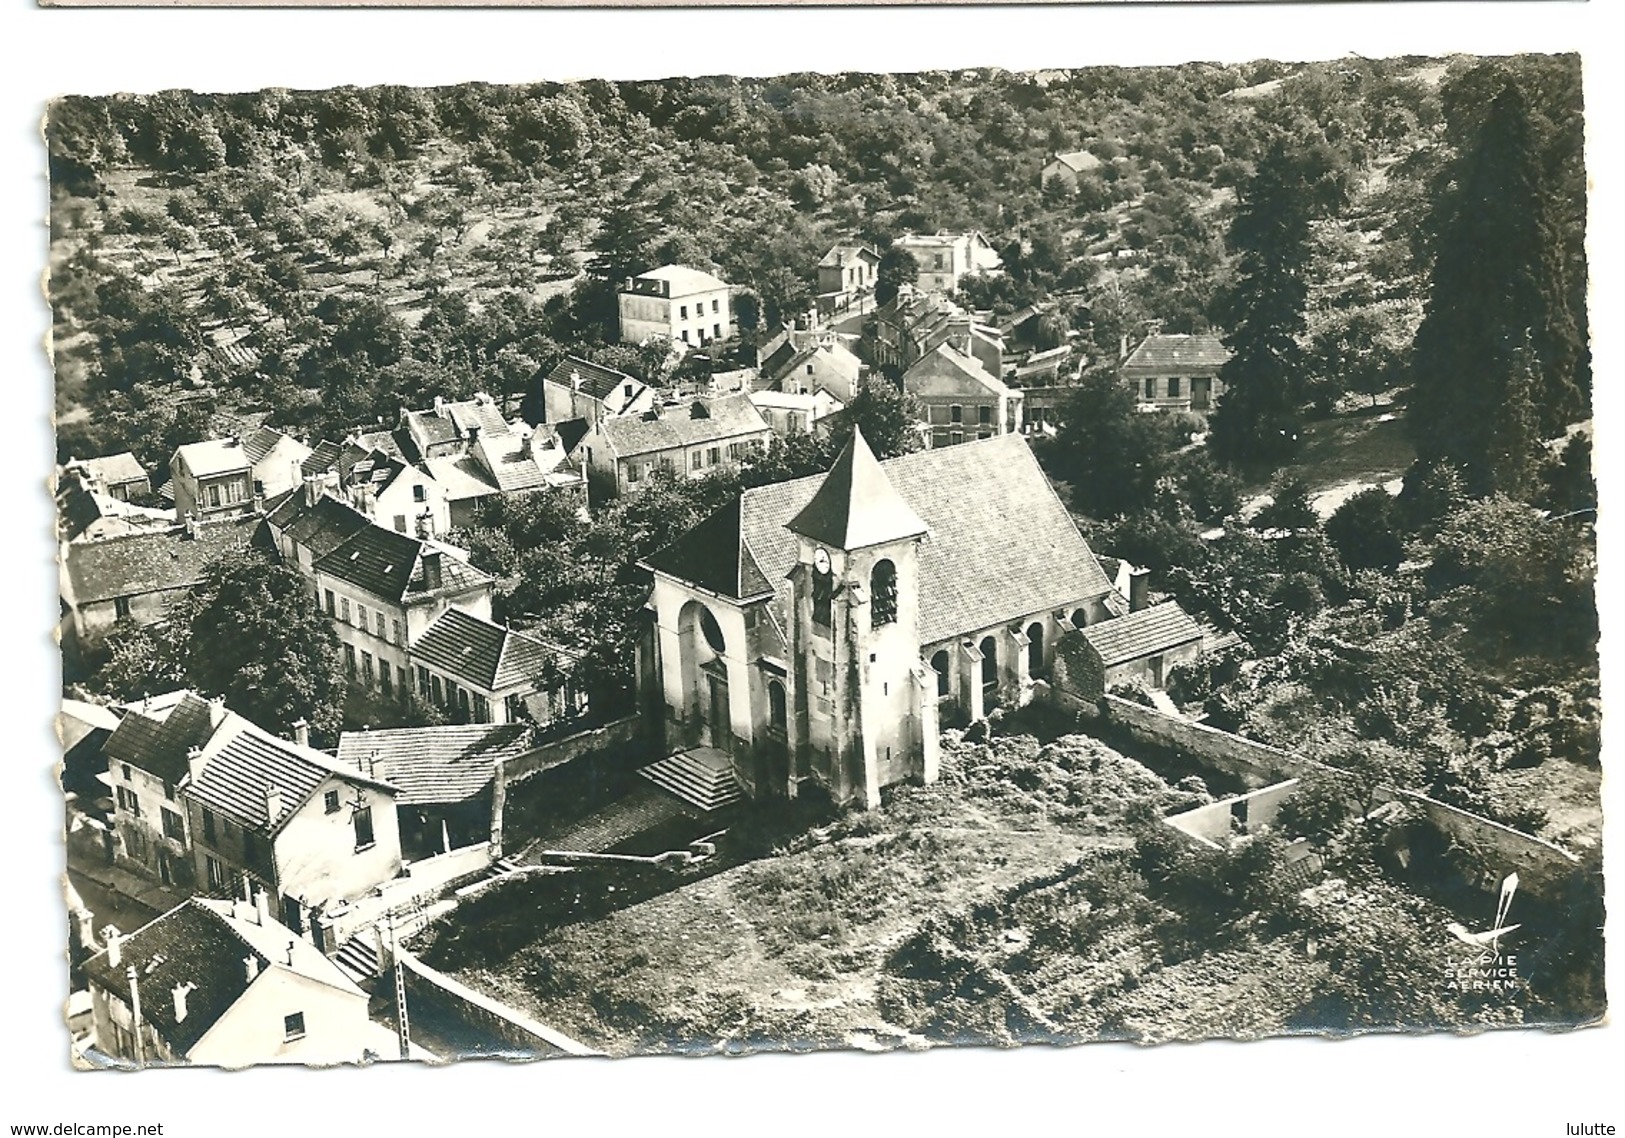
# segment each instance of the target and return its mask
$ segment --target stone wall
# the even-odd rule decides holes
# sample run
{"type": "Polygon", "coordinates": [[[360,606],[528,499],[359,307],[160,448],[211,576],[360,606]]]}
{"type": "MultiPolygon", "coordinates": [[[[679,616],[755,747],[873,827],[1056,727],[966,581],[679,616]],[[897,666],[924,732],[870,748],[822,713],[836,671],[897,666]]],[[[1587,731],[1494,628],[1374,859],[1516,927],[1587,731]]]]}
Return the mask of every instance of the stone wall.
{"type": "Polygon", "coordinates": [[[1231,798],[1221,799],[1207,805],[1166,817],[1164,821],[1182,832],[1207,844],[1218,846],[1232,833],[1238,823],[1245,832],[1251,832],[1253,828],[1272,824],[1282,804],[1290,797],[1299,784],[1297,780],[1291,780],[1231,798]]]}
{"type": "Polygon", "coordinates": [[[421,1001],[486,1035],[511,1045],[510,1057],[531,1059],[567,1056],[585,1056],[599,1053],[556,1031],[428,966],[403,948],[396,953],[404,972],[409,1014],[413,1005],[421,1001]]]}
{"type": "Polygon", "coordinates": [[[1320,769],[1320,765],[1280,749],[1146,707],[1107,693],[1101,699],[1101,707],[1107,717],[1138,740],[1176,749],[1207,765],[1241,780],[1251,789],[1259,789],[1287,779],[1295,779],[1310,771],[1320,769]]]}
{"type": "Polygon", "coordinates": [[[493,858],[503,856],[504,815],[508,788],[536,775],[586,757],[629,748],[639,740],[642,720],[634,714],[603,725],[551,740],[511,759],[498,762],[493,783],[490,837],[490,851],[493,858]]]}

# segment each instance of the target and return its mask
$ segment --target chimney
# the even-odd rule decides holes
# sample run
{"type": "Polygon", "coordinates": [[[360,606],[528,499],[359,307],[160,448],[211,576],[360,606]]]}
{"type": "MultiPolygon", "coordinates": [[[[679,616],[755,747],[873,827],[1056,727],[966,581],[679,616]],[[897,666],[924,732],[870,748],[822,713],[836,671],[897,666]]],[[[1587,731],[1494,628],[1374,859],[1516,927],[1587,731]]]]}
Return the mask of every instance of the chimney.
{"type": "Polygon", "coordinates": [[[243,958],[246,980],[251,984],[257,977],[259,969],[257,960],[252,954],[243,958]]]}
{"type": "Polygon", "coordinates": [[[527,433],[522,436],[521,442],[520,457],[529,461],[533,456],[533,445],[531,433],[527,433]]]}
{"type": "Polygon", "coordinates": [[[570,373],[569,379],[572,391],[579,391],[582,385],[582,378],[579,370],[573,369],[570,373]]]}
{"type": "Polygon", "coordinates": [[[1127,332],[1120,334],[1119,351],[1119,362],[1126,360],[1129,354],[1129,344],[1127,332]]]}
{"type": "Polygon", "coordinates": [[[1137,612],[1147,607],[1149,599],[1149,591],[1150,569],[1135,568],[1130,570],[1130,581],[1129,600],[1131,612],[1137,612]]]}
{"type": "Polygon", "coordinates": [[[421,560],[425,585],[425,591],[435,591],[441,588],[443,582],[442,573],[441,554],[439,550],[424,548],[421,555],[421,560]]]}
{"type": "Polygon", "coordinates": [[[268,824],[274,825],[281,813],[282,807],[282,790],[273,784],[267,783],[264,790],[265,801],[268,824]]]}
{"type": "Polygon", "coordinates": [[[470,424],[467,433],[468,441],[470,446],[475,445],[478,441],[480,433],[480,427],[476,424],[470,424]]]}
{"type": "Polygon", "coordinates": [[[255,889],[254,895],[255,923],[262,927],[270,923],[268,899],[266,891],[262,889],[255,889]]]}
{"type": "Polygon", "coordinates": [[[121,962],[122,935],[116,926],[109,924],[103,930],[102,934],[106,944],[107,961],[110,967],[117,967],[121,962]]]}
{"type": "Polygon", "coordinates": [[[436,395],[433,401],[433,408],[434,412],[437,416],[444,417],[444,408],[445,404],[442,396],[436,395]]]}
{"type": "Polygon", "coordinates": [[[309,722],[301,717],[292,724],[295,742],[302,746],[309,747],[309,722]]]}
{"type": "Polygon", "coordinates": [[[290,967],[294,964],[294,957],[296,941],[290,939],[287,944],[285,955],[285,964],[290,967]]]}
{"type": "Polygon", "coordinates": [[[195,784],[200,777],[205,765],[202,748],[194,746],[188,749],[187,755],[188,775],[190,781],[195,784]]]}
{"type": "Polygon", "coordinates": [[[187,997],[196,987],[195,983],[188,982],[181,985],[176,985],[172,990],[174,1005],[174,1016],[177,1024],[184,1022],[187,1016],[187,997]]]}
{"type": "Polygon", "coordinates": [[[209,701],[209,713],[211,727],[217,727],[225,718],[227,710],[224,696],[216,696],[209,701]]]}

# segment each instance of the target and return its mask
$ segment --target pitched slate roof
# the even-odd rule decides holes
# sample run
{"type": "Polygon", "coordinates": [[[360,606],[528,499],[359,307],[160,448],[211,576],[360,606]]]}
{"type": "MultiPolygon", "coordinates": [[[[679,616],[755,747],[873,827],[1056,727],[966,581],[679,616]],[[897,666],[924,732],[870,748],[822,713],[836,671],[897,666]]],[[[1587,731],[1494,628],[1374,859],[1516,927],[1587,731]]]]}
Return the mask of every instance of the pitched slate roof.
{"type": "MultiPolygon", "coordinates": [[[[920,637],[923,646],[1038,612],[1063,608],[1110,592],[1110,583],[1020,435],[1005,435],[986,440],[919,452],[878,464],[901,498],[930,530],[920,547],[920,637]]],[[[740,498],[737,541],[776,590],[775,604],[782,623],[789,613],[789,585],[785,578],[797,559],[797,541],[785,525],[814,498],[824,474],[746,490],[740,498]]],[[[646,563],[680,579],[689,579],[685,560],[675,556],[680,541],[646,563]]],[[[703,573],[715,573],[715,560],[699,564],[703,573]]],[[[729,527],[720,525],[719,541],[729,527]]]]}
{"type": "Polygon", "coordinates": [[[188,753],[193,747],[203,748],[215,730],[216,723],[210,702],[191,692],[184,692],[177,702],[146,710],[137,705],[126,714],[104,744],[104,753],[110,762],[126,763],[171,784],[178,784],[188,773],[188,753]]]}
{"type": "Polygon", "coordinates": [[[301,465],[301,473],[306,477],[324,473],[334,469],[345,446],[344,441],[323,440],[317,444],[312,453],[301,465]]]}
{"type": "Polygon", "coordinates": [[[312,504],[306,505],[302,488],[296,488],[274,506],[268,516],[268,521],[283,531],[290,540],[311,550],[313,558],[319,559],[375,523],[344,501],[324,493],[312,504]]]}
{"type": "Polygon", "coordinates": [[[110,487],[138,481],[148,481],[148,474],[131,452],[126,451],[111,455],[77,460],[68,466],[80,466],[110,487]]]}
{"type": "Polygon", "coordinates": [[[230,712],[204,750],[202,771],[183,788],[183,795],[232,819],[244,828],[268,835],[275,834],[326,780],[336,776],[352,783],[370,786],[393,795],[396,788],[309,747],[279,738],[230,712]],[[280,809],[275,818],[268,815],[267,787],[280,791],[280,809]]]}
{"type": "Polygon", "coordinates": [[[447,608],[412,645],[412,656],[475,689],[491,692],[539,681],[552,669],[562,669],[575,662],[577,655],[537,637],[509,629],[456,608],[447,608]]]}
{"type": "Polygon", "coordinates": [[[447,547],[408,536],[370,522],[347,540],[313,563],[314,569],[380,597],[399,603],[413,596],[434,592],[460,592],[493,579],[469,565],[447,547]],[[425,551],[440,551],[442,585],[439,589],[429,590],[422,569],[422,558],[425,551]]]}
{"type": "Polygon", "coordinates": [[[1087,641],[1099,655],[1107,667],[1145,657],[1202,639],[1202,629],[1176,602],[1167,602],[1086,627],[1082,631],[1087,641]]]}
{"type": "Polygon", "coordinates": [[[1218,334],[1205,333],[1201,334],[1157,334],[1148,336],[1124,360],[1122,366],[1125,371],[1179,368],[1202,369],[1218,369],[1228,361],[1231,355],[1218,334]]]}
{"type": "Polygon", "coordinates": [[[879,254],[869,246],[858,244],[835,245],[819,260],[819,267],[840,267],[857,258],[877,263],[880,259],[879,254]]]}
{"type": "Polygon", "coordinates": [[[990,374],[979,360],[966,355],[945,341],[910,365],[904,376],[904,386],[909,392],[927,395],[966,393],[1000,395],[1008,394],[1010,390],[1000,379],[990,374]]]}
{"type": "Polygon", "coordinates": [[[195,538],[187,538],[183,527],[70,544],[64,549],[64,583],[71,595],[66,598],[75,605],[186,588],[198,582],[211,561],[248,546],[260,521],[256,515],[198,524],[195,538]]]}
{"type": "Polygon", "coordinates": [[[649,568],[683,578],[704,590],[737,600],[753,599],[774,594],[777,583],[767,577],[741,535],[742,497],[737,497],[691,529],[676,541],[647,559],[645,563],[649,568]]]}
{"type": "Polygon", "coordinates": [[[728,284],[710,273],[682,265],[667,265],[643,273],[636,279],[664,281],[668,283],[670,298],[676,298],[710,290],[729,288],[728,284]]]}
{"type": "Polygon", "coordinates": [[[492,782],[498,762],[518,756],[531,748],[531,730],[529,724],[478,724],[345,732],[339,739],[338,760],[358,768],[370,763],[373,772],[401,790],[397,803],[404,806],[462,802],[481,794],[492,782]]]}
{"type": "Polygon", "coordinates": [[[704,417],[694,418],[691,406],[683,405],[673,408],[662,408],[658,415],[625,416],[609,419],[601,424],[600,430],[617,455],[623,458],[680,448],[736,439],[746,435],[765,433],[770,429],[746,394],[736,393],[700,402],[708,411],[704,417]]]}
{"type": "Polygon", "coordinates": [[[178,448],[177,452],[184,460],[188,471],[196,478],[233,472],[248,468],[252,461],[239,440],[227,438],[186,444],[178,448]]]}
{"type": "Polygon", "coordinates": [[[556,437],[544,427],[538,427],[527,445],[525,437],[517,434],[482,436],[475,445],[476,455],[483,468],[503,493],[511,493],[544,487],[559,481],[572,481],[573,469],[562,446],[550,446],[556,437]]]}
{"type": "Polygon", "coordinates": [[[807,504],[787,524],[787,528],[820,543],[849,551],[926,534],[927,526],[896,491],[858,428],[854,428],[852,436],[807,504]]]}
{"type": "Polygon", "coordinates": [[[131,1004],[127,967],[136,967],[142,1017],[177,1054],[184,1056],[222,1019],[260,976],[273,969],[286,969],[364,1000],[365,994],[317,950],[272,918],[263,925],[237,917],[233,902],[193,897],[120,940],[120,963],[111,966],[105,950],[86,961],[85,973],[97,986],[131,1004]],[[185,1000],[186,1018],[177,1022],[174,989],[191,984],[185,1000]],[[245,959],[254,958],[257,979],[249,981],[245,959]]]}
{"type": "Polygon", "coordinates": [[[1087,150],[1077,151],[1054,155],[1053,161],[1065,166],[1076,172],[1082,172],[1098,168],[1103,164],[1099,158],[1087,150]]]}
{"type": "Polygon", "coordinates": [[[632,383],[635,390],[645,386],[643,382],[626,373],[573,356],[565,356],[546,377],[544,381],[568,388],[575,388],[575,378],[579,375],[580,385],[579,390],[600,401],[604,400],[624,384],[632,383]]]}

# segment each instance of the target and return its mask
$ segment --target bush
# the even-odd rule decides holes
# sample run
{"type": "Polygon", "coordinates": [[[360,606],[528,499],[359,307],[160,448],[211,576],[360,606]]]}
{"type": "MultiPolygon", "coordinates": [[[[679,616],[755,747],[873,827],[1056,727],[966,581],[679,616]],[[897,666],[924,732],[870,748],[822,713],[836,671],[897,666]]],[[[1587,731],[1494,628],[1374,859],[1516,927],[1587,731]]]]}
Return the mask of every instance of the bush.
{"type": "Polygon", "coordinates": [[[1304,776],[1295,792],[1281,806],[1275,826],[1287,837],[1305,837],[1317,843],[1323,842],[1337,831],[1356,809],[1344,778],[1325,772],[1318,772],[1304,776]]]}

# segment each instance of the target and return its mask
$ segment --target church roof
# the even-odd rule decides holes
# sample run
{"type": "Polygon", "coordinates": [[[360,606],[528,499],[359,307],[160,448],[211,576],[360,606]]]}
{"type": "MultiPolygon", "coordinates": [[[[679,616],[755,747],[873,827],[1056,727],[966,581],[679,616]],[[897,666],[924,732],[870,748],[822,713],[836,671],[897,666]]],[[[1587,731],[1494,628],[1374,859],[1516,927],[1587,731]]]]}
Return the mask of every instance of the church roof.
{"type": "Polygon", "coordinates": [[[853,435],[807,505],[787,523],[788,528],[813,540],[849,551],[924,534],[928,527],[897,492],[858,429],[854,428],[853,435]]]}
{"type": "Polygon", "coordinates": [[[645,563],[649,568],[683,578],[704,590],[737,600],[746,600],[773,594],[776,586],[764,573],[741,534],[742,496],[736,498],[691,529],[675,542],[648,558],[645,563]]]}
{"type": "MultiPolygon", "coordinates": [[[[1038,612],[1072,606],[1078,601],[1108,594],[1112,587],[1021,436],[1014,434],[901,456],[878,464],[901,499],[929,530],[930,538],[919,546],[921,644],[930,644],[1038,612]]],[[[763,581],[772,585],[781,621],[789,614],[790,585],[786,578],[798,558],[797,541],[786,525],[810,504],[827,476],[817,475],[746,490],[734,504],[708,519],[723,553],[689,540],[695,531],[645,562],[651,568],[719,593],[749,600],[749,595],[704,585],[701,578],[724,582],[731,552],[737,549],[742,572],[747,554],[763,581]]]]}

